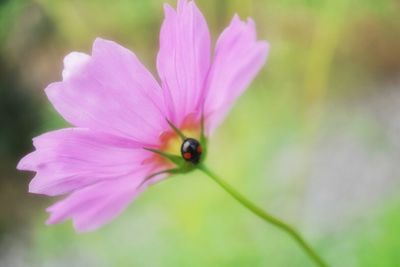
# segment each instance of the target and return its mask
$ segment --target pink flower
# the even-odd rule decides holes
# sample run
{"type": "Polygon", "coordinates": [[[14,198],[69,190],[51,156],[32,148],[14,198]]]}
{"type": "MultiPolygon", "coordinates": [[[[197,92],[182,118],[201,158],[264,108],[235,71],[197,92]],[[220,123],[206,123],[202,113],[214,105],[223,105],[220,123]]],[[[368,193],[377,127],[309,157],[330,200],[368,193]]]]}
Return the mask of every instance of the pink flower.
{"type": "MultiPolygon", "coordinates": [[[[243,23],[236,15],[218,39],[213,56],[211,60],[210,36],[206,21],[193,1],[179,0],[177,10],[165,4],[165,16],[160,35],[160,48],[157,58],[157,66],[160,84],[131,51],[113,42],[98,38],[94,42],[91,55],[73,52],[65,57],[62,81],[50,84],[45,91],[54,108],[74,127],[46,133],[32,140],[36,150],[23,158],[16,168],[37,172],[29,186],[29,192],[54,196],[68,194],[65,198],[47,209],[50,214],[47,224],[55,224],[71,218],[77,231],[90,231],[98,228],[120,214],[133,199],[149,185],[167,177],[173,171],[157,175],[153,175],[167,169],[181,170],[185,166],[187,172],[198,162],[190,162],[191,154],[182,154],[186,165],[179,164],[177,157],[172,162],[153,151],[176,154],[176,145],[180,143],[177,133],[171,127],[175,126],[187,136],[199,137],[204,119],[205,135],[209,136],[225,116],[234,102],[246,88],[265,62],[268,51],[268,43],[257,40],[254,22],[250,19],[243,23]]],[[[201,154],[201,146],[196,153],[201,154]]]]}

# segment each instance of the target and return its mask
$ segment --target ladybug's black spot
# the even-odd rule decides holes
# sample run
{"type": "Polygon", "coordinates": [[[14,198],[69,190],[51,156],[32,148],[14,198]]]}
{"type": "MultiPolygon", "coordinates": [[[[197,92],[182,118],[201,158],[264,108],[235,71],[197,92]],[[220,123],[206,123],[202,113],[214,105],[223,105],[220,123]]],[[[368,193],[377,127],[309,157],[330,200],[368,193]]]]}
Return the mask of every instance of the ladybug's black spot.
{"type": "Polygon", "coordinates": [[[200,142],[195,139],[191,138],[186,138],[183,142],[181,146],[181,154],[183,158],[187,161],[192,163],[195,164],[199,163],[199,162],[201,158],[202,150],[200,142]]]}

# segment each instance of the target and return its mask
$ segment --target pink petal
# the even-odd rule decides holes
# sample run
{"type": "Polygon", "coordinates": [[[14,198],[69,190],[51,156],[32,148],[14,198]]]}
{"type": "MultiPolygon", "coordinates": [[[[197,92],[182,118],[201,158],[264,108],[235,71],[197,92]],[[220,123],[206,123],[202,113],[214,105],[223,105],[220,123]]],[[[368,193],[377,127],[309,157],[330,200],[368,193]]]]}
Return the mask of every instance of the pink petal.
{"type": "Polygon", "coordinates": [[[108,180],[112,182],[119,177],[128,175],[135,172],[142,167],[142,162],[152,154],[142,149],[142,145],[133,141],[86,129],[78,128],[70,128],[47,133],[35,138],[34,143],[36,150],[23,158],[16,167],[21,170],[28,170],[38,172],[29,185],[29,192],[50,195],[58,195],[70,192],[101,181],[108,180]]]}
{"type": "Polygon", "coordinates": [[[48,97],[56,109],[67,121],[76,126],[107,132],[111,134],[130,138],[148,144],[157,144],[159,135],[166,128],[164,103],[161,89],[156,81],[150,73],[140,62],[132,52],[113,42],[97,38],[93,46],[91,57],[85,54],[75,52],[67,55],[64,61],[63,81],[50,84],[46,89],[48,97]]]}
{"type": "Polygon", "coordinates": [[[69,54],[64,58],[64,69],[62,73],[63,80],[66,80],[72,77],[82,71],[82,70],[90,60],[91,58],[90,56],[84,53],[77,52],[73,52],[69,54]]]}
{"type": "Polygon", "coordinates": [[[240,21],[239,17],[235,15],[229,26],[222,32],[216,44],[215,55],[207,82],[207,86],[208,90],[204,106],[204,110],[207,121],[207,128],[210,133],[223,119],[235,101],[243,92],[253,79],[266,61],[269,46],[267,42],[261,41],[257,41],[254,22],[250,19],[246,22],[240,21]]]}
{"type": "Polygon", "coordinates": [[[143,169],[128,176],[120,177],[116,180],[110,181],[104,181],[74,192],[62,200],[47,209],[50,214],[47,224],[56,224],[71,218],[73,222],[75,229],[80,232],[92,231],[97,229],[110,221],[121,213],[129,204],[145,187],[137,187],[143,179],[148,174],[148,169],[143,169]]]}
{"type": "Polygon", "coordinates": [[[165,19],[161,27],[160,40],[160,48],[157,59],[157,67],[163,86],[166,104],[169,110],[168,116],[176,125],[180,126],[185,117],[194,112],[199,112],[201,105],[201,100],[204,93],[204,84],[205,78],[209,69],[210,59],[210,35],[206,21],[193,1],[179,0],[177,11],[167,4],[164,6],[165,14],[165,19]]]}

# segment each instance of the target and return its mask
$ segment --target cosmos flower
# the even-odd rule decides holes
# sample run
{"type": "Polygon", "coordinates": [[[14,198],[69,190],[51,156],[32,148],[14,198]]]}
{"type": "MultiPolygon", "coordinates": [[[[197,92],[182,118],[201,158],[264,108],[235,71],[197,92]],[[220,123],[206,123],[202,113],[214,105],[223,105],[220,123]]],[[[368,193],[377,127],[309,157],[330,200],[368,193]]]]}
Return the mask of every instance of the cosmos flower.
{"type": "Polygon", "coordinates": [[[61,81],[52,83],[44,90],[55,108],[73,127],[49,132],[32,139],[36,150],[20,160],[17,169],[37,172],[29,186],[29,192],[51,196],[66,195],[63,199],[47,209],[50,214],[47,224],[59,223],[67,219],[72,219],[76,231],[91,231],[105,224],[118,215],[147,187],[173,174],[191,171],[205,159],[206,139],[221,122],[237,98],[241,95],[265,62],[268,52],[268,43],[257,40],[254,20],[241,21],[236,14],[229,25],[219,36],[212,56],[209,30],[204,18],[193,1],[179,0],[176,10],[165,4],[165,17],[160,34],[160,48],[157,58],[158,81],[143,65],[134,53],[114,42],[98,38],[94,42],[91,55],[74,51],[65,57],[61,81]]]}

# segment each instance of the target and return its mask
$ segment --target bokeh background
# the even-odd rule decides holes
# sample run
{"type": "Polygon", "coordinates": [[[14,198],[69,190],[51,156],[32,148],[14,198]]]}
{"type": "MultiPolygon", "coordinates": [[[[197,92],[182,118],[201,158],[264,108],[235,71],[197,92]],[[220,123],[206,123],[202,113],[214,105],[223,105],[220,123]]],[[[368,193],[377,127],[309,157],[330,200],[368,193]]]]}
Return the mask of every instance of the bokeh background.
{"type": "MultiPolygon", "coordinates": [[[[271,41],[269,62],[211,140],[208,162],[219,174],[264,208],[296,226],[332,266],[400,266],[400,2],[396,0],[338,0],[334,1],[302,0],[197,0],[198,5],[207,19],[214,40],[236,12],[243,18],[251,15],[256,21],[260,38],[271,41]]],[[[35,0],[1,0],[0,6],[0,266],[100,266],[313,266],[308,258],[287,235],[264,223],[239,205],[209,179],[197,173],[177,177],[153,187],[136,200],[123,215],[99,231],[86,234],[75,234],[70,222],[50,227],[43,225],[47,215],[43,209],[56,200],[26,193],[31,173],[16,172],[15,166],[21,156],[32,150],[31,138],[45,131],[67,126],[46,100],[43,90],[47,84],[60,79],[63,56],[73,50],[90,52],[92,41],[98,36],[114,40],[133,50],[154,73],[159,29],[163,17],[161,0],[67,1],[35,0]]]]}

